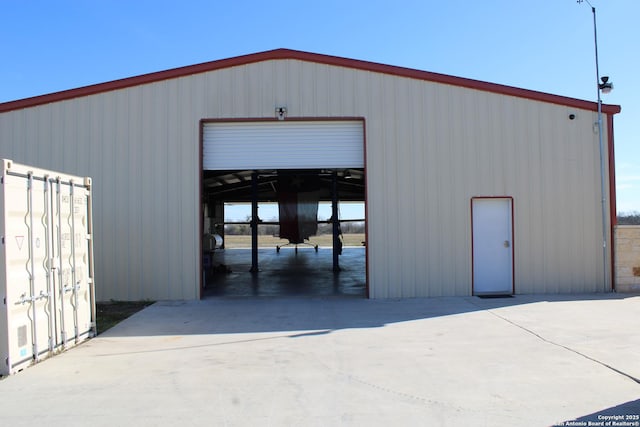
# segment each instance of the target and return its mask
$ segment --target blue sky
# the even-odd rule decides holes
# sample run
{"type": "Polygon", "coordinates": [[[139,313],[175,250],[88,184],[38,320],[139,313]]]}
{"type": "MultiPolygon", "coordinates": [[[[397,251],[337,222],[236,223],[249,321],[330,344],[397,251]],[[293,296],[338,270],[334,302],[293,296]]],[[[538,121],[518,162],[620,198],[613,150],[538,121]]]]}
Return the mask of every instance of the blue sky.
{"type": "MultiPolygon", "coordinates": [[[[571,0],[509,1],[505,0],[393,1],[327,0],[320,2],[281,0],[268,1],[56,0],[3,0],[0,4],[0,102],[9,101],[156,71],[282,47],[396,65],[498,83],[588,100],[596,100],[596,87],[592,13],[589,5],[571,0]]],[[[640,63],[640,27],[637,23],[640,7],[639,0],[590,0],[597,9],[601,75],[610,75],[616,89],[603,98],[605,103],[622,105],[622,112],[615,121],[618,212],[640,211],[640,63]]]]}

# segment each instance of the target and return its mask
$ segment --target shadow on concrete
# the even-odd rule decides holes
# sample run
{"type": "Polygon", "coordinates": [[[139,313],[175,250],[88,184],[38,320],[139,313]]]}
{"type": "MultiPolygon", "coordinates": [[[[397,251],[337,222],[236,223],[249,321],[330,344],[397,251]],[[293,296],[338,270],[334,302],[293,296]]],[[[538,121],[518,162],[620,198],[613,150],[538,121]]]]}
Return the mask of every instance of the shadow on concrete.
{"type": "Polygon", "coordinates": [[[176,301],[158,302],[148,307],[106,332],[102,336],[139,336],[229,334],[279,332],[291,333],[291,337],[328,333],[335,330],[359,328],[376,328],[395,323],[490,310],[519,305],[553,303],[573,301],[617,300],[635,296],[622,294],[583,294],[579,295],[519,295],[506,299],[481,299],[477,297],[452,297],[388,300],[369,300],[354,296],[324,297],[221,297],[195,301],[176,301]]]}
{"type": "Polygon", "coordinates": [[[585,425],[622,426],[640,426],[640,399],[631,401],[577,418],[559,423],[553,426],[585,425]]]}

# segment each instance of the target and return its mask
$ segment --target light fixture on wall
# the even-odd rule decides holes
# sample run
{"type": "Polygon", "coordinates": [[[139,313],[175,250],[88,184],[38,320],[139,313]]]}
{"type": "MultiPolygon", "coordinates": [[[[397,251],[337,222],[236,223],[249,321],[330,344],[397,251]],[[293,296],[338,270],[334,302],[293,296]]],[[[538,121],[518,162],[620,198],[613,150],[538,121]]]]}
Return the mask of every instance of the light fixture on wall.
{"type": "Polygon", "coordinates": [[[286,118],[287,112],[287,108],[282,106],[280,107],[276,107],[275,112],[276,118],[279,120],[283,120],[286,118]]]}

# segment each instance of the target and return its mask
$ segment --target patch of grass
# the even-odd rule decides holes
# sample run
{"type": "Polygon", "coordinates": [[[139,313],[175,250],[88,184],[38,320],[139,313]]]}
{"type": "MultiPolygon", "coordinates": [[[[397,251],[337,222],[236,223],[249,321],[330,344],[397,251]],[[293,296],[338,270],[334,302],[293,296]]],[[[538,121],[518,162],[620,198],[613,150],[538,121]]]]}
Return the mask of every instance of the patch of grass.
{"type": "MultiPolygon", "coordinates": [[[[229,249],[234,248],[251,248],[251,236],[245,235],[225,235],[225,247],[229,249]]],[[[279,246],[285,245],[289,242],[276,236],[263,235],[259,235],[258,239],[259,247],[263,248],[279,246]]],[[[362,244],[365,240],[365,233],[353,233],[351,234],[343,234],[342,237],[343,244],[345,247],[350,246],[362,246],[362,244]]],[[[311,236],[309,242],[313,244],[317,244],[322,247],[331,247],[333,243],[333,238],[331,234],[311,236]]]]}
{"type": "Polygon", "coordinates": [[[96,303],[96,318],[98,334],[100,334],[106,331],[120,322],[146,307],[154,303],[154,301],[109,301],[107,302],[100,302],[96,303]]]}

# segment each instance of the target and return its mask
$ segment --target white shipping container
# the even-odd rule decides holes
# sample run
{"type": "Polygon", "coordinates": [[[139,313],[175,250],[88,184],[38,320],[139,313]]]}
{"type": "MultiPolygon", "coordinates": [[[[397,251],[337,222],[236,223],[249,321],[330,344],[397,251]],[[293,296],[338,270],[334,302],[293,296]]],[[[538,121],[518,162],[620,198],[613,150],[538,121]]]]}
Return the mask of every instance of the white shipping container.
{"type": "Polygon", "coordinates": [[[9,160],[0,160],[2,171],[0,186],[0,230],[1,238],[0,269],[0,294],[3,299],[0,308],[0,375],[12,374],[29,365],[75,345],[95,334],[95,294],[94,290],[91,194],[91,179],[67,175],[17,164],[9,160]]]}

